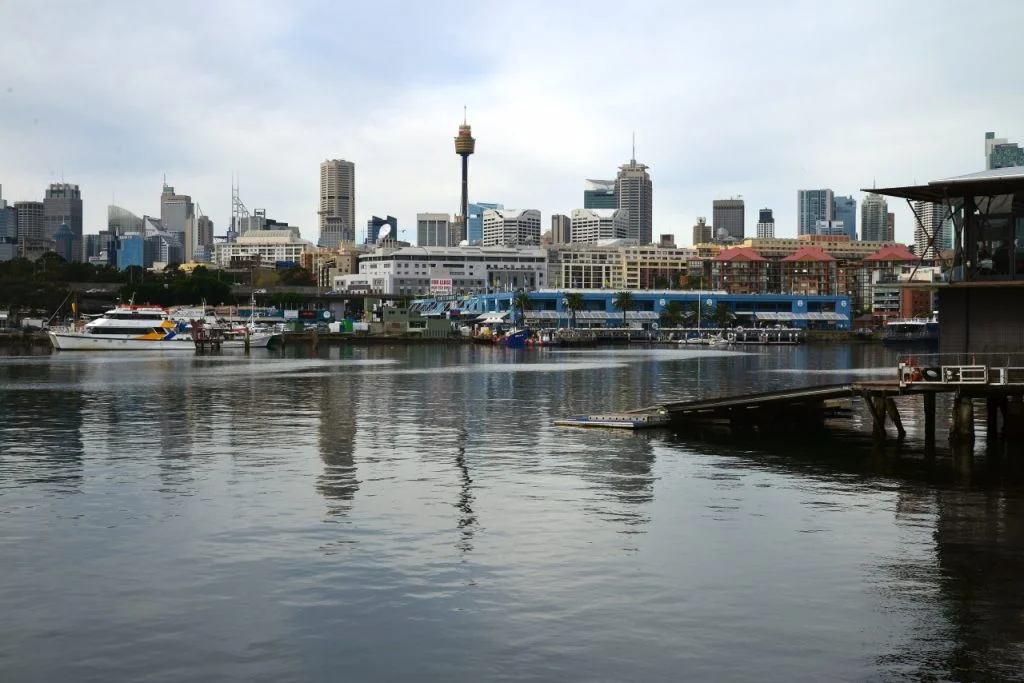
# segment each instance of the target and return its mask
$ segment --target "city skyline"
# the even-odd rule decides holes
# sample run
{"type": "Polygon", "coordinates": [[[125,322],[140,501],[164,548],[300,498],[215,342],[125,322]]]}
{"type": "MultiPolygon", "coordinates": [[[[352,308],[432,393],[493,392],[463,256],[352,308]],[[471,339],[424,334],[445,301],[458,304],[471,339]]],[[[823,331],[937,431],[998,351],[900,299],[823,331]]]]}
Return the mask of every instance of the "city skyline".
{"type": "MultiPolygon", "coordinates": [[[[115,203],[141,213],[152,211],[151,191],[165,173],[202,205],[222,235],[230,221],[230,177],[239,174],[243,200],[301,228],[306,238],[318,239],[316,167],[325,158],[346,158],[358,164],[356,238],[372,215],[395,215],[401,226],[412,226],[417,212],[455,209],[458,205],[459,163],[451,154],[451,131],[466,103],[478,138],[469,201],[500,198],[505,205],[539,209],[545,218],[580,208],[580,181],[608,177],[630,158],[630,131],[637,131],[637,161],[647,165],[658,188],[652,229],[687,244],[694,219],[710,213],[712,199],[742,194],[750,207],[774,206],[777,236],[795,236],[794,191],[825,186],[862,202],[862,187],[896,185],[981,170],[980,149],[986,130],[1017,143],[1024,138],[1018,117],[1024,94],[996,85],[1016,80],[1011,28],[1024,9],[1013,5],[977,15],[964,34],[955,32],[931,4],[872,5],[852,16],[841,8],[823,8],[815,19],[830,30],[806,34],[801,10],[746,5],[737,24],[724,9],[695,6],[644,7],[613,28],[600,13],[543,5],[468,8],[444,2],[396,17],[384,7],[359,8],[336,36],[324,28],[347,11],[330,6],[253,4],[241,13],[214,4],[180,3],[181,22],[162,22],[156,8],[108,3],[102,12],[70,4],[60,12],[47,12],[36,3],[13,0],[0,9],[0,18],[23,28],[4,41],[10,57],[0,61],[0,178],[8,202],[39,201],[51,182],[79,184],[85,208],[84,233],[103,229],[107,204],[115,203]],[[538,20],[529,43],[546,49],[506,52],[479,36],[406,55],[374,49],[374,38],[359,25],[392,24],[399,39],[470,21],[482,26],[511,21],[526,12],[538,20]],[[723,34],[735,35],[737,48],[697,70],[679,68],[687,61],[669,39],[683,27],[698,35],[693,50],[706,50],[723,34]],[[556,40],[570,30],[611,37],[644,36],[648,51],[629,55],[556,40]],[[922,108],[914,93],[945,82],[943,73],[971,69],[965,93],[941,108],[922,108]],[[848,106],[852,98],[879,91],[878,74],[911,71],[924,81],[914,90],[889,80],[885,109],[865,111],[848,106]],[[229,28],[281,49],[246,55],[214,39],[229,28]],[[800,45],[766,55],[738,39],[770,26],[781,43],[800,45]],[[984,55],[956,55],[943,49],[943,38],[986,36],[984,55]],[[848,74],[815,94],[814,108],[795,83],[824,71],[848,74]],[[595,99],[576,75],[595,68],[617,97],[595,99]],[[855,36],[862,49],[847,56],[825,47],[855,36]],[[765,89],[773,92],[771,111],[743,105],[765,89]],[[69,81],[64,54],[89,54],[69,81]],[[145,48],[151,43],[179,45],[172,56],[145,48]],[[531,103],[550,100],[561,103],[557,112],[531,103]],[[175,83],[176,97],[165,97],[166,83],[175,83]],[[880,28],[874,18],[884,6],[886,21],[880,28]],[[56,40],[62,51],[42,50],[56,40]]],[[[912,218],[906,205],[895,205],[898,241],[913,242],[912,218]]]]}

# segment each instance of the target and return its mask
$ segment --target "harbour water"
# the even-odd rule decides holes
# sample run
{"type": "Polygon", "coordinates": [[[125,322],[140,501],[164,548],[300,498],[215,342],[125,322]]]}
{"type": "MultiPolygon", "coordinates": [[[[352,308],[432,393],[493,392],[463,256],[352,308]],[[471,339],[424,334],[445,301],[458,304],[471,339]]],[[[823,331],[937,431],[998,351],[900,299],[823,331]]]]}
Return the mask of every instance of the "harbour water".
{"type": "Polygon", "coordinates": [[[1024,672],[1024,592],[1024,497],[1020,461],[995,455],[923,457],[911,419],[907,453],[871,450],[866,415],[857,415],[849,432],[795,434],[784,442],[752,442],[721,435],[699,440],[660,431],[636,435],[552,427],[552,419],[580,413],[628,409],[654,403],[894,374],[894,357],[880,347],[772,347],[736,355],[704,349],[509,350],[473,346],[331,349],[210,356],[82,353],[0,359],[0,681],[630,681],[1019,680],[1024,672]]]}

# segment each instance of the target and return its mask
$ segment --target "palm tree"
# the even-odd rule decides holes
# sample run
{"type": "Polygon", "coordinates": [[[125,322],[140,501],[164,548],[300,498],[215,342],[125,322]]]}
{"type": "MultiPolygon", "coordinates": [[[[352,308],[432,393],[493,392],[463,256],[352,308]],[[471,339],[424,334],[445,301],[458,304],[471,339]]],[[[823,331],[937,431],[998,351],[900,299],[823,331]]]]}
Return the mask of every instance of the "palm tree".
{"type": "Polygon", "coordinates": [[[524,291],[519,291],[514,295],[512,302],[512,307],[514,311],[518,311],[519,319],[519,323],[521,327],[525,327],[525,312],[531,308],[531,302],[528,293],[524,291]]]}
{"type": "Polygon", "coordinates": [[[576,324],[576,314],[578,310],[583,310],[585,306],[584,302],[583,295],[579,293],[570,293],[565,296],[564,305],[571,312],[572,318],[572,327],[575,328],[576,324]]]}
{"type": "Polygon", "coordinates": [[[683,319],[685,314],[683,304],[678,301],[669,301],[660,314],[660,324],[664,327],[678,327],[683,319]]]}
{"type": "Polygon", "coordinates": [[[628,327],[627,320],[627,312],[633,308],[634,302],[634,298],[632,292],[628,291],[620,291],[615,296],[612,302],[614,307],[622,311],[623,315],[623,326],[624,328],[628,327]]]}

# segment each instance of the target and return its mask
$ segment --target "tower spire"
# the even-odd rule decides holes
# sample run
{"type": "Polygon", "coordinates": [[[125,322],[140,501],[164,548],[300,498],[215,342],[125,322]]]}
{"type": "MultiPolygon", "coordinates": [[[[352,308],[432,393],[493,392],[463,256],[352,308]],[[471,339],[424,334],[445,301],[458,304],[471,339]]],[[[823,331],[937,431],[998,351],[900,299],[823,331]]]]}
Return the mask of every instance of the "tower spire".
{"type": "Polygon", "coordinates": [[[632,151],[631,160],[635,165],[635,132],[633,132],[632,135],[632,151]]]}
{"type": "Polygon", "coordinates": [[[464,105],[464,125],[467,125],[468,120],[467,107],[468,106],[464,105]]]}

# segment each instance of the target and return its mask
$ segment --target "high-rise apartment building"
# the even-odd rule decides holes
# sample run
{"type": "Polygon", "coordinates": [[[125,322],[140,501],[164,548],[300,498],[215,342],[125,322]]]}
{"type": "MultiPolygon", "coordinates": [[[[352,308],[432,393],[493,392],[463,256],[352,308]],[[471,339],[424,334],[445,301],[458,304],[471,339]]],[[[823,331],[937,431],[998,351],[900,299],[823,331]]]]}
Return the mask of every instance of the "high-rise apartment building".
{"type": "Polygon", "coordinates": [[[588,179],[584,181],[584,199],[583,208],[590,209],[613,209],[617,207],[616,192],[616,180],[606,180],[588,179]]]}
{"type": "Polygon", "coordinates": [[[336,249],[341,242],[350,242],[355,240],[355,163],[340,159],[333,159],[322,162],[320,166],[320,195],[319,216],[320,246],[336,249]]]}
{"type": "Polygon", "coordinates": [[[165,184],[162,190],[160,202],[160,220],[165,230],[174,236],[181,245],[186,260],[191,259],[194,251],[198,245],[195,206],[190,196],[175,193],[174,187],[165,184]]]}
{"type": "Polygon", "coordinates": [[[758,239],[773,239],[774,235],[775,223],[772,209],[768,208],[760,209],[759,218],[756,228],[756,235],[758,239]]]}
{"type": "Polygon", "coordinates": [[[627,239],[629,228],[628,216],[625,210],[613,209],[574,209],[571,216],[572,234],[572,244],[595,244],[606,240],[627,239]]]}
{"type": "Polygon", "coordinates": [[[861,221],[860,240],[865,241],[888,241],[888,220],[889,216],[887,202],[881,195],[870,193],[864,200],[861,207],[861,221]]]}
{"type": "Polygon", "coordinates": [[[417,246],[455,246],[450,244],[452,223],[450,214],[444,213],[417,213],[417,246]]]}
{"type": "Polygon", "coordinates": [[[34,240],[41,240],[45,238],[45,214],[43,202],[33,201],[20,201],[13,204],[18,216],[18,227],[19,241],[24,242],[34,240]]]}
{"type": "Polygon", "coordinates": [[[985,139],[986,170],[1002,168],[1024,166],[1024,150],[1017,143],[1009,143],[1006,138],[995,138],[995,132],[985,132],[985,139]]]}
{"type": "Polygon", "coordinates": [[[639,244],[651,244],[653,235],[653,185],[646,165],[637,163],[634,157],[628,164],[620,166],[615,183],[616,208],[627,211],[628,229],[627,238],[638,240],[639,244]]]}
{"type": "Polygon", "coordinates": [[[534,209],[522,210],[493,210],[489,209],[484,211],[483,218],[483,246],[535,246],[540,244],[541,224],[541,215],[539,211],[534,209]]]}
{"type": "Polygon", "coordinates": [[[692,244],[694,245],[707,243],[712,241],[712,226],[707,224],[706,217],[697,217],[697,221],[692,230],[692,244]]]}
{"type": "Polygon", "coordinates": [[[498,210],[504,209],[504,205],[500,203],[477,202],[468,204],[467,233],[467,239],[470,245],[478,246],[482,243],[483,237],[483,212],[489,209],[498,210]]]}
{"type": "Polygon", "coordinates": [[[46,191],[43,203],[44,214],[43,237],[47,239],[52,239],[62,225],[66,224],[74,238],[70,250],[73,261],[83,261],[82,237],[83,231],[83,208],[81,194],[79,186],[65,183],[50,184],[46,191]]]}
{"type": "Polygon", "coordinates": [[[842,222],[851,241],[856,240],[857,236],[857,201],[851,196],[840,196],[834,198],[833,216],[833,220],[842,222]]]}
{"type": "Polygon", "coordinates": [[[551,235],[553,244],[569,244],[572,240],[571,218],[563,214],[552,215],[551,226],[551,235]]]}
{"type": "Polygon", "coordinates": [[[726,231],[728,237],[741,241],[745,238],[745,203],[743,199],[727,199],[713,200],[713,210],[712,223],[715,238],[723,236],[722,229],[726,231]]]}
{"type": "Polygon", "coordinates": [[[818,189],[816,190],[798,190],[798,235],[804,235],[815,234],[815,229],[818,221],[834,221],[834,195],[832,189],[818,189]]]}
{"type": "Polygon", "coordinates": [[[390,226],[385,239],[392,241],[398,241],[398,221],[396,217],[389,215],[385,218],[373,216],[367,221],[367,225],[365,241],[365,245],[373,245],[377,243],[381,232],[384,226],[390,226]]]}
{"type": "Polygon", "coordinates": [[[915,222],[914,239],[916,256],[929,260],[934,259],[938,251],[943,250],[946,240],[943,234],[945,219],[947,211],[945,206],[928,202],[914,201],[912,205],[915,222]]]}

